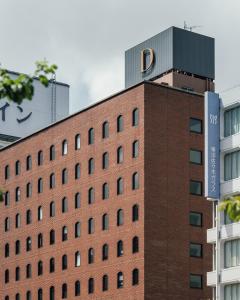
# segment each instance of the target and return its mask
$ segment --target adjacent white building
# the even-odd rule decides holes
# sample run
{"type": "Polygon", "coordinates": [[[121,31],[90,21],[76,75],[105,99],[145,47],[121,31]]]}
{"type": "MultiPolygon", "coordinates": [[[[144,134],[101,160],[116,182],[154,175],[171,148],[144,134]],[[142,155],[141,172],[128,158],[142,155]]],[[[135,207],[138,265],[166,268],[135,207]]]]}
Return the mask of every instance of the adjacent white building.
{"type": "MultiPolygon", "coordinates": [[[[207,284],[214,288],[214,299],[221,300],[240,300],[240,222],[236,223],[231,222],[225,213],[219,212],[215,209],[215,204],[213,204],[213,228],[209,229],[207,233],[207,242],[213,245],[214,254],[213,261],[213,271],[207,274],[207,284]]],[[[240,195],[240,87],[236,87],[221,94],[220,127],[220,195],[221,200],[227,196],[234,195],[240,195]]]]}
{"type": "MultiPolygon", "coordinates": [[[[39,80],[35,78],[34,82],[35,92],[32,100],[30,101],[26,100],[20,105],[8,101],[4,99],[0,99],[0,147],[3,147],[16,140],[31,134],[69,115],[69,85],[54,81],[50,84],[47,88],[40,84],[39,80]]],[[[12,75],[10,76],[16,77],[18,73],[8,71],[12,75]]]]}

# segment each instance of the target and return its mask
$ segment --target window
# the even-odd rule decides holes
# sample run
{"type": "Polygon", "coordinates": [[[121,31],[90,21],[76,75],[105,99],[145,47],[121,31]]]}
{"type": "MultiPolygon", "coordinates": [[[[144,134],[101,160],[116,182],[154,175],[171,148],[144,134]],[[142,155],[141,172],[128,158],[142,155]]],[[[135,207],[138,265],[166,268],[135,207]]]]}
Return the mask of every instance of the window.
{"type": "Polygon", "coordinates": [[[90,264],[94,263],[94,249],[92,248],[91,247],[88,251],[88,264],[90,264]]]}
{"type": "Polygon", "coordinates": [[[88,204],[90,204],[94,203],[95,199],[94,190],[92,187],[88,190],[88,204]]]}
{"type": "Polygon", "coordinates": [[[27,291],[26,296],[26,300],[32,300],[31,291],[27,291]]]}
{"type": "Polygon", "coordinates": [[[5,200],[5,206],[9,206],[10,204],[10,192],[8,191],[5,192],[5,198],[4,196],[5,200]]]}
{"type": "Polygon", "coordinates": [[[55,290],[54,286],[51,286],[49,290],[49,292],[50,300],[55,300],[55,290]]]}
{"type": "Polygon", "coordinates": [[[10,177],[10,169],[9,165],[6,165],[5,168],[5,180],[9,179],[10,177]]]}
{"type": "Polygon", "coordinates": [[[31,251],[32,249],[32,244],[31,237],[28,237],[26,240],[26,251],[31,251]]]}
{"type": "Polygon", "coordinates": [[[75,282],[75,296],[80,296],[81,292],[80,280],[79,282],[79,280],[75,282]]]}
{"type": "Polygon", "coordinates": [[[234,283],[236,284],[231,284],[225,285],[224,290],[224,299],[229,300],[235,300],[239,299],[240,295],[240,283],[234,283]]]}
{"type": "Polygon", "coordinates": [[[5,296],[4,300],[10,300],[8,295],[6,296],[5,296]]]}
{"type": "Polygon", "coordinates": [[[232,109],[225,111],[224,116],[224,136],[226,137],[240,132],[240,108],[239,106],[232,109]]]}
{"type": "Polygon", "coordinates": [[[108,230],[109,228],[109,218],[108,214],[104,214],[102,217],[102,230],[108,230]]]}
{"type": "Polygon", "coordinates": [[[66,197],[65,196],[62,200],[62,213],[66,213],[68,210],[68,201],[66,197]]]}
{"type": "Polygon", "coordinates": [[[105,121],[102,126],[102,136],[103,140],[104,138],[108,138],[109,136],[109,123],[106,121],[105,121]]]}
{"type": "Polygon", "coordinates": [[[56,231],[52,230],[50,232],[50,245],[53,245],[55,242],[55,232],[56,231]]]}
{"type": "Polygon", "coordinates": [[[240,265],[240,239],[234,239],[236,240],[232,240],[225,242],[224,247],[224,264],[225,268],[235,267],[240,265]]]}
{"type": "Polygon", "coordinates": [[[121,146],[120,145],[117,149],[117,162],[118,164],[123,162],[123,147],[121,146]]]}
{"type": "Polygon", "coordinates": [[[123,256],[123,241],[121,240],[117,242],[117,257],[119,257],[123,256]]]}
{"type": "Polygon", "coordinates": [[[26,269],[26,278],[31,278],[32,276],[32,271],[31,264],[27,264],[26,269]]]}
{"type": "Polygon", "coordinates": [[[124,283],[123,279],[124,281],[123,274],[124,273],[120,272],[117,274],[117,288],[120,289],[118,288],[123,288],[123,284],[124,283]]]}
{"type": "Polygon", "coordinates": [[[21,249],[20,245],[20,241],[18,239],[15,243],[15,253],[16,255],[20,254],[20,247],[21,249]]]}
{"type": "Polygon", "coordinates": [[[10,229],[10,219],[11,218],[7,217],[5,219],[5,232],[8,232],[10,229]]]}
{"type": "Polygon", "coordinates": [[[81,194],[80,193],[76,193],[75,196],[75,209],[77,209],[81,207],[81,194]]]}
{"type": "Polygon", "coordinates": [[[10,278],[9,274],[9,270],[7,270],[9,269],[5,270],[5,284],[9,282],[9,276],[10,278]]]}
{"type": "Polygon", "coordinates": [[[15,272],[15,280],[18,281],[20,280],[20,267],[16,267],[15,272]]]}
{"type": "Polygon", "coordinates": [[[104,200],[109,198],[109,187],[107,183],[104,183],[102,187],[102,199],[104,200]]]}
{"type": "Polygon", "coordinates": [[[49,151],[49,157],[50,161],[56,160],[55,159],[55,146],[53,145],[51,145],[49,151]]]}
{"type": "Polygon", "coordinates": [[[104,244],[102,248],[102,260],[107,260],[108,258],[109,248],[107,244],[104,244]]]}
{"type": "Polygon", "coordinates": [[[55,175],[53,172],[50,176],[50,184],[49,185],[50,189],[53,189],[55,186],[55,175]]]}
{"type": "Polygon", "coordinates": [[[15,297],[15,300],[20,300],[20,294],[18,292],[15,297]]]}
{"type": "Polygon", "coordinates": [[[20,175],[21,169],[20,161],[19,160],[15,162],[15,175],[20,175]]]}
{"type": "Polygon", "coordinates": [[[118,115],[117,122],[117,132],[119,132],[123,131],[123,117],[121,114],[119,117],[118,115]]]}
{"type": "Polygon", "coordinates": [[[224,224],[227,225],[234,223],[235,222],[231,219],[225,209],[224,214],[224,224]]]}
{"type": "Polygon", "coordinates": [[[190,152],[190,162],[192,163],[201,165],[202,163],[202,151],[196,150],[191,149],[190,152]]]}
{"type": "Polygon", "coordinates": [[[90,128],[88,132],[88,144],[90,145],[94,143],[94,129],[92,128],[90,128]]]}
{"type": "Polygon", "coordinates": [[[26,159],[26,169],[27,171],[32,169],[32,159],[30,155],[28,155],[26,159]]]}
{"type": "Polygon", "coordinates": [[[43,293],[42,288],[39,288],[38,291],[38,300],[43,300],[43,293]]]}
{"type": "Polygon", "coordinates": [[[138,204],[135,204],[132,208],[132,221],[134,222],[139,220],[139,208],[138,204]]]}
{"type": "Polygon", "coordinates": [[[81,141],[80,134],[77,134],[75,137],[75,150],[79,150],[81,146],[81,141]]]}
{"type": "Polygon", "coordinates": [[[32,196],[32,185],[29,181],[26,186],[26,197],[29,198],[32,196]]]}
{"type": "Polygon", "coordinates": [[[43,191],[43,180],[44,179],[40,178],[38,180],[38,193],[42,193],[43,191]]]}
{"type": "Polygon", "coordinates": [[[67,285],[65,282],[62,286],[62,299],[66,299],[67,297],[67,285]]]}
{"type": "Polygon", "coordinates": [[[16,187],[15,192],[15,200],[16,202],[20,201],[21,195],[20,187],[16,187]]]}
{"type": "Polygon", "coordinates": [[[93,218],[90,218],[88,221],[88,234],[93,234],[94,232],[94,222],[93,218]]]}
{"type": "Polygon", "coordinates": [[[105,274],[102,278],[102,289],[103,291],[107,291],[108,289],[108,275],[105,274]]]}
{"type": "Polygon", "coordinates": [[[38,248],[44,247],[43,246],[43,235],[44,234],[40,233],[38,235],[38,248]]]}
{"type": "Polygon", "coordinates": [[[63,255],[62,258],[62,270],[66,270],[67,268],[67,255],[63,255]]]}
{"type": "Polygon", "coordinates": [[[190,257],[202,257],[202,245],[200,244],[194,243],[190,243],[190,250],[189,248],[190,253],[190,257]]]}
{"type": "Polygon", "coordinates": [[[93,174],[94,172],[94,159],[92,158],[90,158],[88,162],[88,174],[93,174]]]}
{"type": "Polygon", "coordinates": [[[231,180],[240,177],[240,151],[236,151],[225,155],[224,158],[224,180],[231,180]]]}
{"type": "Polygon", "coordinates": [[[43,211],[41,206],[39,206],[38,209],[38,221],[41,221],[43,218],[43,211]]]}
{"type": "Polygon", "coordinates": [[[189,126],[190,132],[197,133],[201,134],[202,132],[202,120],[194,118],[190,118],[190,121],[189,126]]]}
{"type": "Polygon", "coordinates": [[[135,172],[132,176],[132,189],[135,190],[139,188],[139,176],[137,172],[135,172]]]}
{"type": "Polygon", "coordinates": [[[63,226],[62,231],[62,241],[67,241],[68,237],[68,230],[66,226],[63,226]]]}
{"type": "Polygon", "coordinates": [[[9,257],[10,253],[10,248],[9,243],[6,243],[5,246],[5,257],[9,257]]]}
{"type": "Polygon", "coordinates": [[[190,288],[193,288],[202,289],[202,275],[190,274],[190,288]]]}
{"type": "Polygon", "coordinates": [[[68,145],[67,140],[64,140],[62,143],[62,156],[67,155],[68,151],[68,145]]]}
{"type": "Polygon", "coordinates": [[[132,272],[132,285],[138,285],[139,283],[139,270],[138,269],[134,269],[132,272]]]}
{"type": "Polygon", "coordinates": [[[139,109],[137,108],[135,108],[132,113],[132,126],[138,126],[139,122],[139,109]]]}
{"type": "Polygon", "coordinates": [[[132,240],[132,253],[136,253],[139,252],[139,240],[137,236],[135,236],[132,240]]]}
{"type": "Polygon", "coordinates": [[[119,179],[118,177],[117,184],[117,195],[123,194],[123,190],[124,188],[123,183],[123,179],[121,176],[119,179]]]}
{"type": "Polygon", "coordinates": [[[117,212],[117,226],[119,226],[123,225],[124,220],[124,216],[122,208],[121,210],[120,208],[117,212]]]}
{"type": "Polygon", "coordinates": [[[20,214],[16,214],[15,219],[15,227],[18,228],[21,226],[21,219],[20,214]]]}
{"type": "Polygon", "coordinates": [[[39,166],[43,164],[43,151],[40,150],[38,153],[38,160],[37,158],[38,166],[39,166]]]}
{"type": "Polygon", "coordinates": [[[93,278],[89,278],[88,283],[88,293],[90,294],[94,293],[94,279],[93,278]]]}
{"type": "Polygon", "coordinates": [[[81,223],[80,222],[76,222],[75,225],[75,238],[77,238],[81,236],[81,223]]]}
{"type": "Polygon", "coordinates": [[[43,273],[43,263],[44,262],[40,261],[38,263],[38,276],[41,276],[43,273]]]}
{"type": "Polygon", "coordinates": [[[32,214],[31,210],[27,210],[26,215],[26,223],[27,225],[32,223],[32,214]]]}
{"type": "Polygon", "coordinates": [[[137,158],[139,155],[139,141],[137,140],[133,142],[132,147],[132,156],[133,158],[137,158]]]}
{"type": "Polygon", "coordinates": [[[75,179],[79,179],[81,175],[80,168],[80,164],[79,163],[75,165],[75,179]]]}
{"type": "Polygon", "coordinates": [[[53,200],[50,204],[50,217],[54,217],[55,215],[55,203],[53,200]]]}
{"type": "Polygon", "coordinates": [[[51,273],[55,272],[55,259],[52,257],[49,262],[49,272],[51,273]]]}
{"type": "Polygon", "coordinates": [[[62,170],[62,184],[66,184],[68,181],[68,173],[66,168],[62,170]]]}
{"type": "Polygon", "coordinates": [[[75,254],[75,267],[79,267],[81,264],[81,256],[79,251],[78,250],[75,254]]]}
{"type": "Polygon", "coordinates": [[[195,226],[203,227],[202,226],[202,214],[197,212],[190,212],[189,217],[189,221],[190,225],[195,226]]]}
{"type": "Polygon", "coordinates": [[[108,152],[104,152],[106,153],[103,153],[102,160],[102,168],[104,169],[108,169],[109,165],[109,156],[108,152]]]}
{"type": "Polygon", "coordinates": [[[202,194],[202,182],[198,181],[191,180],[190,183],[190,194],[195,195],[201,196],[202,194]]]}

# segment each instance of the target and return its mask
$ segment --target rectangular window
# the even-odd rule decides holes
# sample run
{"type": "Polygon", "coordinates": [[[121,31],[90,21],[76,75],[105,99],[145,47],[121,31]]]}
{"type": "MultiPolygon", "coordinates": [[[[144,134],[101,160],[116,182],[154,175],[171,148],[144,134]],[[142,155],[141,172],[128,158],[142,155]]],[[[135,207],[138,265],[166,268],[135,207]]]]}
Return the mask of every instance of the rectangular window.
{"type": "Polygon", "coordinates": [[[190,132],[199,133],[201,134],[202,132],[202,120],[194,118],[190,118],[190,121],[189,126],[190,132]]]}
{"type": "Polygon", "coordinates": [[[197,212],[190,212],[189,217],[189,221],[190,225],[195,226],[202,227],[202,214],[197,212]]]}
{"type": "Polygon", "coordinates": [[[195,150],[191,149],[190,151],[189,158],[191,163],[198,164],[202,164],[202,151],[198,150],[195,150]]]}
{"type": "Polygon", "coordinates": [[[224,179],[225,181],[234,179],[240,177],[240,151],[236,151],[225,155],[224,158],[224,179]]]}
{"type": "Polygon", "coordinates": [[[195,195],[201,196],[202,194],[202,182],[198,181],[191,180],[190,183],[190,194],[195,195]]]}
{"type": "Polygon", "coordinates": [[[235,239],[237,240],[232,240],[225,243],[224,248],[224,254],[225,268],[235,267],[240,265],[240,239],[235,239]]]}
{"type": "Polygon", "coordinates": [[[190,243],[190,246],[189,251],[190,257],[202,257],[202,245],[200,244],[194,243],[190,243]]]}
{"type": "Polygon", "coordinates": [[[240,106],[239,106],[225,112],[224,115],[224,136],[226,137],[240,132],[240,106]]]}
{"type": "Polygon", "coordinates": [[[190,274],[190,288],[193,288],[202,289],[202,275],[190,274]]]}
{"type": "Polygon", "coordinates": [[[224,289],[224,299],[231,300],[235,300],[240,299],[240,283],[236,283],[234,284],[226,285],[224,289]]]}

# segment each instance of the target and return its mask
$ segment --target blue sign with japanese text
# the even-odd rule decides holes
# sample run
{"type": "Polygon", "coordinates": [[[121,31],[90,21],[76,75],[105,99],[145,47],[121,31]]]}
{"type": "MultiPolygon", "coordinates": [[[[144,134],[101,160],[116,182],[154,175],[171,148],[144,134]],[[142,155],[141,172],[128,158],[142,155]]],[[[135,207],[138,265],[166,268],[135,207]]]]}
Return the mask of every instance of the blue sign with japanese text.
{"type": "Polygon", "coordinates": [[[205,197],[211,200],[215,200],[219,199],[220,195],[220,102],[219,95],[213,92],[205,92],[205,102],[204,106],[205,114],[205,197]]]}

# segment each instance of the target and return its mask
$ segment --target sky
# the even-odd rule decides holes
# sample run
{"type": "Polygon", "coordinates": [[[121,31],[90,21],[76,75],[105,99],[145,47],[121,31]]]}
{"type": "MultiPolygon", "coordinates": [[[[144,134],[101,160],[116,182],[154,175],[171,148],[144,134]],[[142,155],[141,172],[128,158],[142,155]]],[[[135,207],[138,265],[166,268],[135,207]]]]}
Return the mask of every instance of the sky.
{"type": "Polygon", "coordinates": [[[240,44],[240,0],[166,0],[40,0],[0,0],[0,61],[3,68],[19,72],[30,73],[34,72],[34,61],[46,58],[49,62],[58,64],[57,80],[70,84],[70,111],[75,112],[118,91],[124,89],[124,52],[129,48],[145,40],[171,26],[183,27],[184,21],[190,26],[200,25],[194,31],[215,38],[216,64],[216,91],[220,92],[240,84],[239,70],[240,66],[239,54],[240,44]]]}

